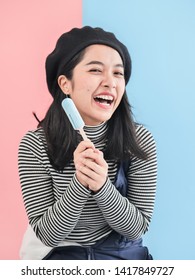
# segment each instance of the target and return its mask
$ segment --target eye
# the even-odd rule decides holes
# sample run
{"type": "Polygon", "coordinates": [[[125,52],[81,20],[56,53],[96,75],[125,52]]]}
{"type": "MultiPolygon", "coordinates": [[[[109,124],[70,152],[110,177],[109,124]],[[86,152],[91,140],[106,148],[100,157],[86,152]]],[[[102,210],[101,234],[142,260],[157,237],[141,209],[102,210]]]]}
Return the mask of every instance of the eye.
{"type": "Polygon", "coordinates": [[[101,73],[103,71],[101,69],[97,68],[93,68],[89,70],[89,72],[96,73],[101,73]]]}
{"type": "Polygon", "coordinates": [[[124,75],[125,74],[121,71],[114,71],[114,75],[123,77],[124,75]]]}

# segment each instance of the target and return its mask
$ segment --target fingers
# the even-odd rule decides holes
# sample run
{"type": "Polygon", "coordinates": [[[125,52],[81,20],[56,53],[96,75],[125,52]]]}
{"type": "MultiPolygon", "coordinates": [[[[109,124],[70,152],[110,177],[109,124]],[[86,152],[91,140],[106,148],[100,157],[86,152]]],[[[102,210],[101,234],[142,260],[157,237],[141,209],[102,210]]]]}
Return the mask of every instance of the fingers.
{"type": "Polygon", "coordinates": [[[75,151],[74,154],[74,162],[76,170],[76,175],[81,184],[89,188],[94,191],[98,191],[104,184],[107,178],[108,168],[107,162],[104,159],[103,153],[97,149],[95,147],[93,143],[89,141],[82,141],[78,146],[75,151]]]}
{"type": "Polygon", "coordinates": [[[88,159],[89,159],[93,162],[94,160],[97,164],[102,165],[103,165],[105,161],[103,155],[103,153],[97,149],[91,150],[93,149],[89,149],[85,150],[82,154],[83,158],[82,160],[85,165],[86,165],[87,158],[88,159]]]}
{"type": "Polygon", "coordinates": [[[78,180],[83,186],[88,187],[88,184],[83,180],[81,175],[79,171],[78,173],[78,166],[80,162],[83,157],[83,152],[87,150],[88,149],[92,150],[92,152],[95,148],[94,144],[90,141],[89,140],[85,140],[85,141],[80,142],[76,149],[75,150],[73,156],[73,158],[76,170],[76,176],[78,180]]]}
{"type": "Polygon", "coordinates": [[[98,174],[92,170],[91,170],[86,167],[84,167],[80,169],[82,170],[77,170],[77,174],[81,181],[82,180],[88,187],[88,188],[95,192],[99,191],[105,183],[107,179],[107,172],[102,172],[102,174],[98,174]]]}
{"type": "Polygon", "coordinates": [[[85,174],[89,177],[93,177],[94,179],[98,176],[95,175],[104,175],[104,168],[101,168],[103,167],[99,165],[96,163],[97,162],[91,161],[91,159],[87,160],[89,159],[86,159],[82,160],[80,164],[77,165],[77,170],[78,170],[84,174],[85,174]]]}
{"type": "Polygon", "coordinates": [[[77,169],[77,173],[80,179],[85,182],[85,183],[89,188],[95,192],[99,190],[104,184],[107,179],[108,169],[108,165],[106,161],[105,161],[103,157],[103,153],[95,152],[88,151],[87,155],[91,157],[90,158],[86,157],[82,158],[78,164],[76,168],[77,169]]]}
{"type": "Polygon", "coordinates": [[[84,159],[89,159],[92,161],[96,161],[96,163],[101,165],[102,163],[103,157],[103,153],[99,151],[99,150],[95,148],[94,144],[89,141],[82,141],[78,146],[74,152],[74,162],[76,169],[79,163],[80,165],[84,159]]]}
{"type": "Polygon", "coordinates": [[[86,149],[90,149],[95,150],[95,146],[94,145],[91,141],[87,140],[83,141],[81,141],[77,147],[74,153],[77,152],[75,153],[80,153],[86,150],[86,149]]]}

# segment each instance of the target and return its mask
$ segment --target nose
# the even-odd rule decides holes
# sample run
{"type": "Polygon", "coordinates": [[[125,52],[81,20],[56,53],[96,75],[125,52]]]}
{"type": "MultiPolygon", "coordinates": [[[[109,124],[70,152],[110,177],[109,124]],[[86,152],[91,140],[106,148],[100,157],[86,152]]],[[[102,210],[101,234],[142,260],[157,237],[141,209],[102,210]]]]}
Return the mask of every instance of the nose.
{"type": "Polygon", "coordinates": [[[112,89],[110,88],[116,88],[116,81],[114,76],[110,73],[105,73],[103,77],[102,84],[103,88],[104,87],[112,89]]]}

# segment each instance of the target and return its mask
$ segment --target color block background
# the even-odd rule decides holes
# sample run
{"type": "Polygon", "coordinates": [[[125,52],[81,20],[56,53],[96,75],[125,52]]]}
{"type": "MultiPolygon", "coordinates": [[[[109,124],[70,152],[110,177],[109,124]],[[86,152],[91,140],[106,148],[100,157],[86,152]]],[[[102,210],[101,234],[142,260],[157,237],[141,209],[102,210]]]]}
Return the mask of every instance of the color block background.
{"type": "Polygon", "coordinates": [[[28,1],[22,0],[15,1],[7,0],[0,3],[0,32],[1,36],[0,53],[1,89],[0,116],[1,128],[0,147],[1,151],[0,222],[0,259],[18,259],[18,253],[23,233],[27,224],[27,220],[21,196],[17,167],[17,153],[19,141],[26,131],[36,127],[36,122],[31,114],[33,110],[42,119],[51,101],[45,82],[44,62],[47,55],[53,48],[57,38],[64,32],[75,26],[89,25],[102,27],[115,33],[127,46],[132,57],[133,65],[132,77],[127,88],[130,101],[134,108],[134,113],[136,120],[144,124],[153,134],[157,142],[159,171],[157,195],[154,214],[150,229],[144,238],[144,243],[148,245],[155,259],[195,259],[195,225],[194,221],[195,207],[194,199],[195,195],[194,175],[195,171],[194,159],[195,155],[195,114],[194,110],[195,100],[195,38],[194,34],[195,26],[195,2],[191,0],[174,0],[170,1],[140,0],[136,1],[128,0],[115,1],[111,0],[71,0],[28,1]]]}
{"type": "Polygon", "coordinates": [[[45,80],[45,58],[53,49],[58,38],[63,32],[68,31],[74,26],[82,26],[82,1],[78,0],[67,1],[65,0],[37,0],[31,1],[21,0],[15,1],[11,0],[1,1],[0,8],[0,23],[1,33],[0,55],[1,81],[0,85],[1,99],[0,119],[1,123],[1,135],[0,139],[1,159],[1,176],[0,197],[1,201],[0,206],[0,259],[17,259],[19,249],[23,234],[27,224],[27,220],[22,200],[18,175],[17,164],[17,157],[18,145],[21,138],[27,130],[35,128],[37,124],[31,112],[35,111],[40,118],[43,118],[46,111],[51,101],[50,95],[48,92],[45,80]]]}

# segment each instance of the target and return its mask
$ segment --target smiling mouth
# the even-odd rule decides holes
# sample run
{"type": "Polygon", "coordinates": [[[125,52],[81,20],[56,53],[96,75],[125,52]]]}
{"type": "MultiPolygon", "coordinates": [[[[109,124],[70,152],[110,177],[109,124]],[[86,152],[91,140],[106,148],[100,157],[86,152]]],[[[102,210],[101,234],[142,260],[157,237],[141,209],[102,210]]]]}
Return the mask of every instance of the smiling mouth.
{"type": "Polygon", "coordinates": [[[104,105],[108,105],[108,106],[112,104],[114,100],[115,99],[111,96],[103,95],[98,95],[100,96],[96,96],[94,99],[95,101],[99,103],[104,105]]]}

